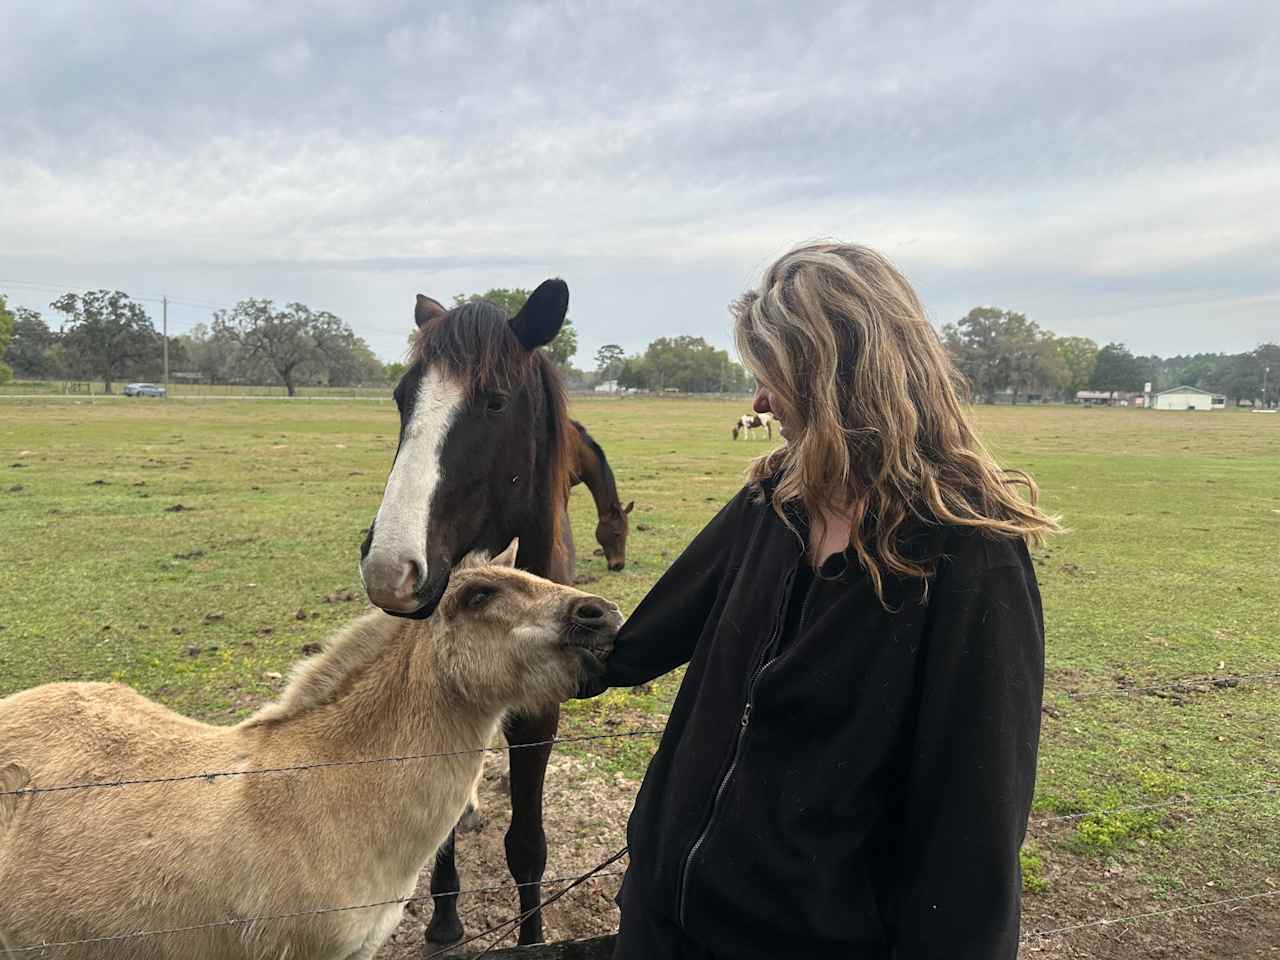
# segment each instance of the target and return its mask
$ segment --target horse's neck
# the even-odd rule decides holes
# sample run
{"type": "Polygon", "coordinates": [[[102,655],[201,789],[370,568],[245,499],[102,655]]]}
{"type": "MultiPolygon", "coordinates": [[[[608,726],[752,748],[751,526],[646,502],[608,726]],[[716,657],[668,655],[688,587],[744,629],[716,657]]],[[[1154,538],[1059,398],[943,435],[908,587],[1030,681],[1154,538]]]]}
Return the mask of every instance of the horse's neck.
{"type": "Polygon", "coordinates": [[[485,749],[494,735],[503,710],[461,701],[442,684],[429,650],[410,651],[409,645],[431,643],[418,635],[427,625],[407,620],[381,655],[335,685],[335,698],[309,707],[301,703],[296,714],[242,727],[254,765],[280,766],[329,761],[363,761],[303,773],[298,784],[279,778],[253,778],[245,784],[251,804],[275,810],[297,842],[309,847],[307,836],[323,835],[325,849],[316,853],[339,866],[350,896],[400,895],[461,813],[482,767],[485,749]]]}
{"type": "Polygon", "coordinates": [[[611,473],[588,446],[586,460],[579,465],[582,467],[581,476],[593,498],[598,516],[602,518],[618,503],[618,494],[611,473]]]}

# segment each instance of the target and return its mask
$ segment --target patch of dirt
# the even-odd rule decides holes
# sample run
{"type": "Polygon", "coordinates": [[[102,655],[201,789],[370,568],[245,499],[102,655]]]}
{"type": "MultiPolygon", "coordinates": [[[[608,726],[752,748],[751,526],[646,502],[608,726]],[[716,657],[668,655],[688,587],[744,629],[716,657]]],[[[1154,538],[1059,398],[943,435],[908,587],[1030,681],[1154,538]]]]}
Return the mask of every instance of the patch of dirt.
{"type": "Polygon", "coordinates": [[[176,513],[192,511],[193,508],[187,506],[181,503],[178,503],[164,509],[164,512],[176,513]]]}
{"type": "MultiPolygon", "coordinates": [[[[606,859],[625,843],[625,825],[639,783],[619,776],[611,782],[585,771],[587,761],[563,754],[552,754],[547,774],[544,824],[549,848],[545,877],[578,877],[606,859]]],[[[513,883],[505,862],[504,837],[510,818],[510,801],[506,791],[506,754],[490,757],[480,789],[479,829],[458,835],[457,864],[462,883],[459,911],[468,937],[519,915],[518,899],[513,888],[468,895],[467,889],[513,883]]],[[[610,875],[590,880],[543,911],[544,934],[550,942],[612,933],[617,930],[618,914],[614,899],[626,860],[603,871],[610,875]]],[[[376,956],[376,960],[421,960],[432,905],[429,899],[416,902],[416,917],[407,910],[393,937],[376,956]]],[[[465,956],[480,952],[492,939],[492,935],[438,957],[465,956]]],[[[421,876],[415,896],[430,897],[430,864],[421,876]]],[[[562,889],[566,884],[544,884],[543,899],[562,889]]],[[[517,935],[512,931],[504,945],[514,945],[517,935]]]]}
{"type": "MultiPolygon", "coordinates": [[[[1246,960],[1276,960],[1280,955],[1280,918],[1275,897],[1264,897],[1217,907],[1191,909],[1129,923],[1092,926],[1028,940],[1020,949],[1019,957],[1040,960],[1246,960]]],[[[1271,887],[1228,894],[1205,888],[1191,896],[1171,902],[1153,900],[1138,883],[1095,865],[1076,865],[1071,871],[1056,875],[1049,895],[1023,897],[1023,936],[1103,919],[1139,915],[1270,891],[1271,887]]]]}

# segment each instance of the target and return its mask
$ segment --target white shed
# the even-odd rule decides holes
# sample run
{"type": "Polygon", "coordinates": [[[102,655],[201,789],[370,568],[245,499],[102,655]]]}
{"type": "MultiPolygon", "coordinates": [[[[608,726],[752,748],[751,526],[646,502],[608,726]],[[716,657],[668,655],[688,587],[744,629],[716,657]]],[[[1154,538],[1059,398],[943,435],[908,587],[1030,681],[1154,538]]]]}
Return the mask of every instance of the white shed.
{"type": "Polygon", "coordinates": [[[1206,410],[1225,409],[1226,398],[1194,387],[1182,386],[1157,393],[1153,407],[1158,410],[1206,410]]]}

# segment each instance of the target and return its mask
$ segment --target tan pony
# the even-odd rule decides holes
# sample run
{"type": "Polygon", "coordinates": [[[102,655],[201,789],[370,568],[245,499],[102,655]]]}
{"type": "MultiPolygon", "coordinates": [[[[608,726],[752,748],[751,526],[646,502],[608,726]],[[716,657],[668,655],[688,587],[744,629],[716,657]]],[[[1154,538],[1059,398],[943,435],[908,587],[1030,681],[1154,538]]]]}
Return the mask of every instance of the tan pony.
{"type": "Polygon", "coordinates": [[[514,569],[516,543],[492,562],[473,555],[457,568],[438,610],[427,620],[398,619],[376,610],[361,617],[331,638],[322,654],[300,664],[281,698],[234,727],[211,726],[177,714],[120,685],[58,682],[0,699],[0,956],[154,960],[359,960],[372,957],[400,920],[402,903],[132,938],[128,934],[394,900],[412,895],[418,875],[463,812],[480,775],[483,753],[506,710],[544,711],[572,695],[584,671],[597,670],[622,620],[614,604],[514,569]],[[442,758],[88,789],[14,794],[15,790],[79,783],[130,780],[468,750],[442,758]],[[18,952],[23,946],[110,937],[87,945],[18,952]]]}

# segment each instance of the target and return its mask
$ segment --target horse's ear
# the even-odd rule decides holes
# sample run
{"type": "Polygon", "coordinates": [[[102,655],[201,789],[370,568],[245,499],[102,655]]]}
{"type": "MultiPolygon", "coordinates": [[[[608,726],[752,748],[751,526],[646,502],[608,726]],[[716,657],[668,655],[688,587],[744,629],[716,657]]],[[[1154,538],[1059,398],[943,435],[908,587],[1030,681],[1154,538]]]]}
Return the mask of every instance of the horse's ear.
{"type": "Polygon", "coordinates": [[[491,565],[510,567],[514,568],[516,564],[516,560],[519,544],[519,537],[513,539],[506,549],[496,556],[490,561],[491,565]]]}
{"type": "Polygon", "coordinates": [[[419,293],[416,298],[415,311],[414,316],[417,327],[422,328],[428,321],[444,315],[447,311],[443,305],[431,298],[419,293]]]}
{"type": "Polygon", "coordinates": [[[562,327],[567,312],[569,296],[567,284],[561,279],[547,279],[537,287],[520,310],[510,321],[511,327],[524,349],[531,350],[551,342],[562,327]]]}
{"type": "Polygon", "coordinates": [[[621,511],[625,514],[631,514],[636,502],[632,501],[621,511]]]}

